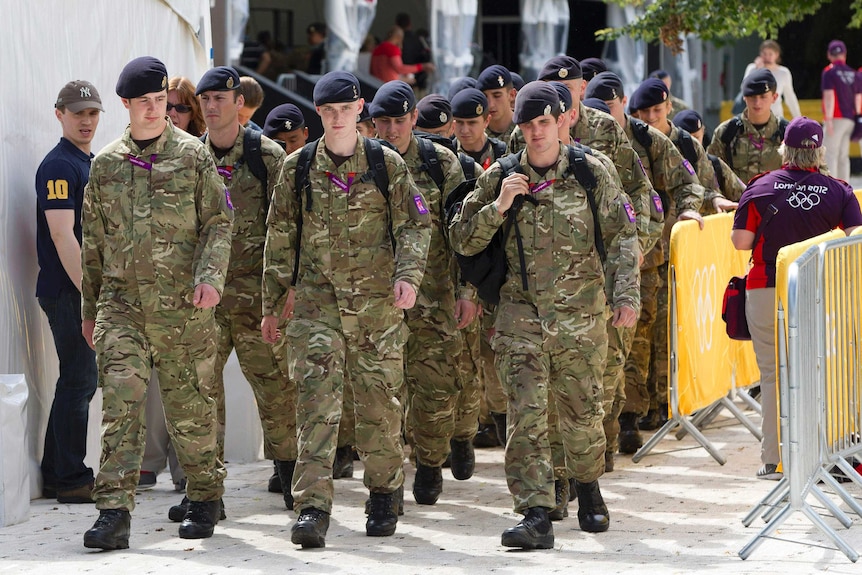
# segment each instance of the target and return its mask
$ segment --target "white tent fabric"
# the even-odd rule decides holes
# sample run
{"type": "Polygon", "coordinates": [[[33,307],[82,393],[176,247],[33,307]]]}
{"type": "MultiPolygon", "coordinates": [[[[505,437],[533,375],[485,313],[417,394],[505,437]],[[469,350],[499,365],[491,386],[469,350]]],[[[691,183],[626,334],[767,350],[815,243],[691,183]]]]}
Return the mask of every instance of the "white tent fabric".
{"type": "Polygon", "coordinates": [[[523,39],[520,61],[522,77],[527,81],[535,80],[544,63],[553,56],[565,54],[567,44],[569,28],[569,6],[567,0],[520,0],[521,6],[522,35],[523,39]]]}
{"type": "MultiPolygon", "coordinates": [[[[28,410],[29,444],[27,448],[31,461],[31,494],[37,495],[38,465],[58,367],[50,330],[34,295],[38,268],[35,247],[35,205],[34,176],[39,163],[61,137],[61,129],[52,111],[59,88],[72,79],[89,79],[99,91],[105,108],[92,146],[95,152],[120,135],[128,123],[128,114],[114,90],[119,72],[130,59],[148,54],[164,60],[170,75],[182,74],[196,81],[209,66],[210,26],[210,0],[140,0],[134,4],[112,0],[65,0],[8,0],[3,3],[5,17],[0,24],[0,76],[8,79],[1,88],[4,113],[0,115],[0,136],[5,144],[0,149],[0,293],[0,374],[24,374],[30,386],[28,410]]],[[[92,402],[87,464],[98,467],[99,447],[100,395],[92,402]]]]}
{"type": "Polygon", "coordinates": [[[324,72],[328,71],[341,70],[353,72],[357,70],[357,63],[359,51],[376,15],[377,0],[326,0],[325,7],[325,20],[327,24],[326,49],[326,65],[324,72]]]}
{"type": "Polygon", "coordinates": [[[228,37],[228,61],[233,64],[239,63],[243,51],[246,25],[250,16],[249,0],[230,0],[229,11],[230,9],[228,37]]]}
{"type": "Polygon", "coordinates": [[[433,60],[437,68],[433,88],[433,92],[447,94],[449,85],[454,78],[468,75],[474,60],[471,48],[477,14],[478,0],[430,0],[430,14],[433,60]]]}
{"type": "MultiPolygon", "coordinates": [[[[627,37],[621,37],[609,43],[606,47],[603,56],[611,69],[620,76],[626,94],[631,94],[645,77],[646,73],[646,46],[644,42],[627,37]]],[[[622,27],[625,23],[634,19],[637,15],[637,9],[630,6],[624,8],[613,4],[607,4],[608,27],[622,27]]]]}

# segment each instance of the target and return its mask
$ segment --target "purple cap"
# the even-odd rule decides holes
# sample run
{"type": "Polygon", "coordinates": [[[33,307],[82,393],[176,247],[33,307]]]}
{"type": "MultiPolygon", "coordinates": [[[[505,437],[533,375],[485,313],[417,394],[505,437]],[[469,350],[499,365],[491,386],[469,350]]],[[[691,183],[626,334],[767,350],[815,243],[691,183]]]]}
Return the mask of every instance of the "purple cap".
{"type": "Polygon", "coordinates": [[[803,115],[792,120],[787,126],[785,131],[784,142],[785,145],[793,148],[798,148],[813,149],[821,147],[823,142],[823,130],[821,124],[803,115]]]}
{"type": "Polygon", "coordinates": [[[833,56],[837,56],[846,53],[846,46],[843,41],[839,40],[834,40],[829,43],[828,48],[828,53],[833,56]]]}

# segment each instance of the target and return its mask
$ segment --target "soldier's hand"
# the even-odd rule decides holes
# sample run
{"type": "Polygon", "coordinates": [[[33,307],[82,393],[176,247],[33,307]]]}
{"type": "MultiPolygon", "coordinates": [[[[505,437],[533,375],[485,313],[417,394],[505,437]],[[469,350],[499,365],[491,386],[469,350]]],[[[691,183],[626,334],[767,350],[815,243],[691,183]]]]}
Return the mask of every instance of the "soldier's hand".
{"type": "Polygon", "coordinates": [[[512,206],[514,199],[517,195],[529,194],[528,177],[524,174],[518,173],[514,173],[503,179],[501,187],[500,194],[495,201],[497,211],[502,215],[512,206]]]}
{"type": "Polygon", "coordinates": [[[288,293],[283,310],[281,316],[282,319],[290,319],[293,317],[295,304],[295,289],[291,288],[288,293]]]}
{"type": "Polygon", "coordinates": [[[704,227],[704,221],[701,215],[697,211],[693,210],[685,210],[680,213],[677,218],[679,221],[686,220],[692,220],[697,221],[700,229],[702,230],[704,227]]]}
{"type": "Polygon", "coordinates": [[[713,204],[715,211],[719,213],[732,211],[736,209],[738,204],[726,198],[720,196],[713,199],[713,204]]]}
{"type": "Polygon", "coordinates": [[[94,350],[93,333],[94,332],[95,320],[82,320],[82,335],[90,348],[94,350]]]}
{"type": "Polygon", "coordinates": [[[273,344],[277,342],[280,336],[280,332],[277,328],[278,324],[278,318],[274,315],[267,315],[262,318],[261,325],[261,333],[264,340],[268,343],[273,344]]]}
{"type": "Polygon", "coordinates": [[[624,306],[614,309],[612,321],[612,326],[617,327],[629,328],[635,326],[638,318],[636,311],[632,308],[628,306],[624,306]]]}
{"type": "Polygon", "coordinates": [[[394,286],[395,307],[406,310],[412,308],[415,303],[417,294],[412,285],[405,281],[397,281],[394,286]]]}
{"type": "Polygon", "coordinates": [[[455,312],[455,318],[458,323],[456,328],[461,329],[469,325],[477,316],[478,307],[477,304],[467,299],[460,299],[456,301],[455,312]]]}
{"type": "Polygon", "coordinates": [[[212,286],[206,283],[202,283],[195,286],[194,297],[193,303],[196,308],[203,309],[207,309],[215,307],[220,302],[220,296],[217,290],[212,286]]]}

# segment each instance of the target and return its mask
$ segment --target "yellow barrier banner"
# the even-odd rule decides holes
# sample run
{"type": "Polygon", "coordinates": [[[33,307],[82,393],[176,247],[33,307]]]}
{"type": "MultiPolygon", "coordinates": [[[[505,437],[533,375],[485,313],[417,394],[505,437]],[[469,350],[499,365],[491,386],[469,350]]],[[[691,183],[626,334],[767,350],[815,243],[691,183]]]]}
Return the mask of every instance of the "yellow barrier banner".
{"type": "Polygon", "coordinates": [[[747,274],[750,252],[736,250],[730,241],[733,219],[733,213],[712,215],[704,218],[704,229],[700,230],[695,221],[677,222],[672,229],[670,241],[670,264],[674,270],[676,282],[676,350],[668,351],[677,358],[678,414],[685,416],[708,406],[725,396],[734,386],[743,387],[760,380],[751,342],[732,341],[727,336],[721,316],[722,299],[727,283],[732,276],[747,274]]]}

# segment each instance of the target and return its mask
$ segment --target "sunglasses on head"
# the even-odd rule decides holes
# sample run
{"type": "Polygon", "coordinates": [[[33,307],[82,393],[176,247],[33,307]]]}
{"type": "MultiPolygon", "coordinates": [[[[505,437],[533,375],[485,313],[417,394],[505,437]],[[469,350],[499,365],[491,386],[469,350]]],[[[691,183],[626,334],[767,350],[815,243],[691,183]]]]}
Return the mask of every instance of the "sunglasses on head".
{"type": "Polygon", "coordinates": [[[170,112],[173,108],[179,113],[188,113],[192,111],[192,109],[189,105],[181,104],[173,104],[169,102],[167,105],[167,111],[170,112]]]}

